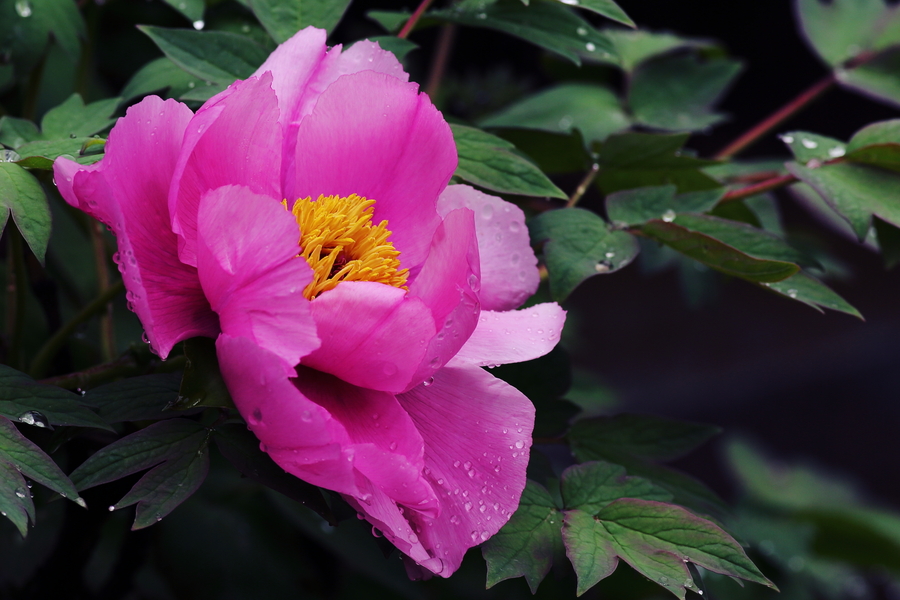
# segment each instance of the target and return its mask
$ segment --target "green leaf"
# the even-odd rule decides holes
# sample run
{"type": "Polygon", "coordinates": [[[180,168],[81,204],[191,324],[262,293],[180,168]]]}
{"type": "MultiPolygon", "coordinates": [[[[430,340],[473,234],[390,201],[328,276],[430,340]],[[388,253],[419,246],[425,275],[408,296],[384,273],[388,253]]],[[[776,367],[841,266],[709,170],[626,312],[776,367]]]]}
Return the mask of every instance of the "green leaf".
{"type": "Polygon", "coordinates": [[[0,48],[4,48],[5,62],[11,62],[14,66],[16,78],[22,79],[34,67],[44,54],[48,42],[52,39],[73,59],[77,59],[80,51],[80,40],[85,34],[84,21],[76,4],[69,0],[8,0],[0,3],[0,48]]]}
{"type": "Polygon", "coordinates": [[[40,138],[40,133],[36,125],[31,121],[24,119],[20,119],[8,116],[3,116],[0,120],[0,144],[13,148],[17,148],[27,142],[36,140],[40,138]]]}
{"type": "Polygon", "coordinates": [[[581,132],[586,143],[605,140],[610,134],[625,130],[631,125],[631,120],[625,113],[617,96],[608,87],[581,83],[571,83],[558,85],[515,103],[499,112],[480,121],[482,127],[515,127],[567,133],[576,129],[581,132]]]}
{"type": "Polygon", "coordinates": [[[516,153],[513,144],[495,136],[474,128],[451,123],[451,127],[459,156],[459,162],[455,175],[464,180],[483,188],[503,193],[531,196],[546,196],[565,199],[566,195],[549,180],[535,165],[516,153]]]}
{"type": "Polygon", "coordinates": [[[451,9],[429,12],[428,16],[444,21],[475,27],[492,29],[517,37],[563,56],[577,65],[581,64],[581,55],[604,57],[616,54],[608,38],[568,8],[557,3],[536,0],[527,7],[517,0],[501,0],[491,4],[473,3],[469,5],[459,5],[451,9]]]}
{"type": "Polygon", "coordinates": [[[601,457],[610,452],[625,453],[642,458],[654,460],[674,460],[687,454],[719,433],[720,429],[714,426],[654,416],[623,413],[612,417],[601,417],[579,421],[573,427],[568,437],[574,453],[578,456],[601,457]]]}
{"type": "Polygon", "coordinates": [[[114,431],[108,424],[78,402],[79,395],[55,386],[38,383],[26,375],[7,366],[0,364],[0,414],[14,420],[39,427],[47,427],[51,425],[90,427],[114,431]]]}
{"type": "Polygon", "coordinates": [[[796,264],[779,260],[757,259],[711,236],[665,220],[651,220],[640,227],[641,233],[662,243],[689,257],[725,274],[756,282],[776,282],[791,276],[800,270],[796,264]]]}
{"type": "Polygon", "coordinates": [[[4,230],[11,214],[16,226],[32,251],[43,266],[47,247],[51,231],[51,217],[48,201],[44,191],[37,179],[30,173],[17,164],[0,162],[0,234],[4,230]]]}
{"type": "Polygon", "coordinates": [[[613,272],[629,264],[637,255],[639,248],[633,236],[621,231],[613,231],[598,215],[576,207],[544,212],[528,223],[532,242],[544,242],[543,252],[550,278],[551,295],[558,301],[563,301],[582,282],[591,276],[613,272]]]}
{"type": "Polygon", "coordinates": [[[503,580],[524,576],[532,592],[536,592],[539,585],[549,571],[553,563],[554,554],[563,554],[560,533],[563,518],[548,491],[542,486],[529,480],[522,495],[518,509],[500,531],[482,545],[482,552],[487,564],[487,588],[491,587],[503,580]]]}
{"type": "Polygon", "coordinates": [[[620,499],[609,504],[593,517],[584,511],[567,511],[563,533],[567,553],[578,575],[578,595],[582,594],[602,579],[611,574],[620,558],[627,562],[641,574],[658,583],[682,600],[687,589],[698,591],[687,566],[689,561],[711,571],[775,587],[753,564],[735,540],[714,523],[696,516],[678,506],[640,499],[620,499]]]}
{"type": "Polygon", "coordinates": [[[848,161],[871,165],[894,171],[900,171],[900,118],[871,124],[857,132],[847,144],[847,152],[843,159],[848,161]]]}
{"type": "Polygon", "coordinates": [[[802,30],[808,42],[826,63],[833,66],[838,65],[860,54],[864,51],[876,49],[880,46],[889,44],[892,40],[876,38],[876,31],[892,16],[893,8],[889,8],[882,0],[832,0],[826,3],[821,0],[796,0],[797,12],[802,30]]]}
{"type": "Polygon", "coordinates": [[[95,142],[98,138],[86,137],[78,137],[55,140],[40,140],[26,143],[17,149],[21,157],[20,163],[27,164],[28,159],[45,159],[51,165],[47,167],[45,162],[38,160],[32,164],[39,168],[52,168],[52,161],[61,156],[65,156],[82,165],[92,164],[103,157],[102,152],[88,152],[91,143],[95,142]]]}
{"type": "Polygon", "coordinates": [[[900,175],[890,171],[859,164],[844,163],[825,165],[818,168],[811,168],[790,162],[787,167],[792,174],[802,181],[808,184],[836,211],[849,223],[860,240],[866,239],[873,214],[895,225],[900,225],[900,203],[895,202],[897,191],[900,187],[900,175]]]}
{"type": "Polygon", "coordinates": [[[590,11],[607,18],[632,27],[637,27],[633,21],[616,3],[611,0],[556,0],[564,4],[573,6],[590,11]]]}
{"type": "Polygon", "coordinates": [[[50,140],[64,138],[87,137],[109,128],[115,121],[111,116],[116,110],[121,98],[110,98],[85,105],[80,95],[76,93],[70,96],[66,101],[50,110],[44,116],[41,123],[42,133],[42,138],[50,140]]]}
{"type": "Polygon", "coordinates": [[[714,43],[707,40],[680,37],[666,32],[653,32],[645,29],[635,30],[617,29],[610,28],[602,31],[612,41],[618,57],[609,61],[622,67],[625,71],[630,73],[639,65],[649,59],[678,50],[692,48],[700,49],[713,47],[714,43]]]}
{"type": "Polygon", "coordinates": [[[676,55],[645,62],[634,73],[629,86],[628,102],[638,123],[660,129],[675,131],[699,131],[723,120],[725,116],[713,112],[712,107],[724,94],[742,69],[741,61],[724,58],[702,60],[694,55],[676,55]]]}
{"type": "Polygon", "coordinates": [[[900,106],[900,49],[895,48],[883,52],[871,60],[860,66],[850,69],[837,71],[836,76],[838,82],[844,87],[895,106],[900,106]]]}
{"type": "Polygon", "coordinates": [[[535,130],[506,128],[495,132],[501,137],[513,143],[517,149],[526,155],[535,162],[542,172],[549,174],[584,172],[591,168],[592,161],[587,153],[581,136],[577,131],[568,135],[556,134],[535,130]]]}
{"type": "Polygon", "coordinates": [[[805,272],[800,272],[781,281],[763,284],[766,288],[774,291],[784,296],[804,303],[821,311],[819,307],[827,308],[848,314],[863,319],[858,310],[848,303],[840,296],[817,279],[805,272]]]}
{"type": "Polygon", "coordinates": [[[721,187],[717,181],[699,170],[716,162],[681,155],[681,149],[689,137],[687,133],[673,134],[619,133],[611,135],[599,148],[596,161],[602,166],[596,182],[605,194],[625,189],[673,184],[682,192],[709,190],[721,187]]]}
{"type": "Polygon", "coordinates": [[[204,0],[163,0],[168,4],[174,8],[180,13],[192,22],[202,21],[205,5],[204,0]]]}
{"type": "Polygon", "coordinates": [[[419,48],[418,44],[409,40],[387,35],[385,36],[377,36],[368,38],[368,41],[377,42],[381,48],[393,53],[399,61],[402,61],[408,53],[419,48]]]}
{"type": "Polygon", "coordinates": [[[184,351],[187,361],[178,396],[174,403],[167,407],[172,410],[185,410],[199,406],[228,407],[235,408],[220,370],[215,347],[215,341],[210,338],[198,337],[185,340],[184,345],[184,351]]]}
{"type": "Polygon", "coordinates": [[[252,11],[266,30],[276,42],[281,43],[285,41],[297,32],[308,26],[324,29],[330,33],[340,20],[351,0],[250,0],[249,4],[252,11]]]}
{"type": "Polygon", "coordinates": [[[0,510],[14,522],[24,537],[27,532],[27,520],[34,522],[35,515],[30,491],[22,477],[23,475],[74,501],[80,505],[85,506],[72,482],[48,455],[36,445],[21,434],[12,422],[0,416],[0,510]]]}
{"type": "Polygon", "coordinates": [[[797,162],[806,164],[812,161],[824,162],[843,156],[846,152],[846,144],[836,139],[803,131],[792,131],[779,135],[780,139],[789,147],[797,162]]]}
{"type": "Polygon", "coordinates": [[[209,463],[207,446],[210,432],[198,423],[183,418],[158,422],[104,447],[79,466],[71,475],[72,481],[80,491],[151,468],[114,508],[117,509],[138,503],[133,530],[156,523],[197,490],[206,475],[209,463]]]}
{"type": "Polygon", "coordinates": [[[637,225],[653,219],[666,218],[682,213],[702,213],[712,209],[725,193],[725,188],[676,195],[676,187],[672,185],[664,186],[638,188],[616,192],[607,196],[606,201],[607,217],[617,225],[637,225]]]}
{"type": "Polygon", "coordinates": [[[90,390],[84,395],[84,400],[94,406],[101,417],[110,423],[130,421],[155,420],[177,417],[177,413],[163,410],[170,404],[174,403],[177,399],[182,377],[181,373],[165,373],[148,375],[130,378],[108,384],[90,390]]]}
{"type": "Polygon", "coordinates": [[[152,40],[168,58],[189,73],[205,81],[217,84],[230,84],[236,80],[248,78],[268,57],[266,50],[248,37],[228,32],[214,31],[197,31],[185,29],[173,29],[145,26],[137,27],[152,40]]]}
{"type": "Polygon", "coordinates": [[[241,474],[298,502],[311,509],[333,524],[335,519],[319,488],[287,473],[260,449],[259,440],[244,425],[227,424],[217,427],[214,431],[214,438],[221,453],[241,474]]]}
{"type": "Polygon", "coordinates": [[[409,11],[393,11],[371,10],[366,12],[366,16],[380,25],[388,32],[395,33],[399,31],[403,24],[407,22],[411,15],[409,11]]]}
{"type": "Polygon", "coordinates": [[[595,461],[572,466],[566,469],[561,476],[561,492],[565,508],[580,510],[592,515],[597,514],[603,507],[620,498],[639,498],[647,500],[668,501],[672,500],[672,494],[644,478],[626,475],[626,471],[622,466],[602,461],[595,461]]]}
{"type": "Polygon", "coordinates": [[[121,93],[123,99],[127,101],[133,98],[142,97],[155,92],[168,91],[168,96],[177,98],[186,93],[204,84],[203,80],[193,76],[178,66],[170,59],[166,57],[161,57],[147,63],[133,75],[121,93]]]}
{"type": "Polygon", "coordinates": [[[900,229],[876,217],[873,221],[880,250],[887,269],[890,269],[900,263],[900,229]]]}

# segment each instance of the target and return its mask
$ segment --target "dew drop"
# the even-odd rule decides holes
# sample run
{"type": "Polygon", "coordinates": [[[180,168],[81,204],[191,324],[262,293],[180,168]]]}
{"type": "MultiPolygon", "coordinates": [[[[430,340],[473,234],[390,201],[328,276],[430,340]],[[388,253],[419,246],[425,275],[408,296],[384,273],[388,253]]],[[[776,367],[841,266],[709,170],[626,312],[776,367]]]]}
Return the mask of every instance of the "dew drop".
{"type": "Polygon", "coordinates": [[[484,204],[481,209],[481,214],[482,218],[487,220],[492,218],[494,211],[493,205],[489,204],[484,204]]]}
{"type": "Polygon", "coordinates": [[[377,538],[383,537],[380,531],[377,528],[373,527],[372,528],[372,535],[377,538]]]}
{"type": "Polygon", "coordinates": [[[663,213],[662,218],[663,221],[669,223],[673,221],[676,217],[676,213],[672,209],[668,209],[663,213]]]}
{"type": "Polygon", "coordinates": [[[306,410],[302,411],[301,416],[302,421],[306,422],[310,422],[312,417],[310,411],[306,410]]]}
{"type": "Polygon", "coordinates": [[[15,9],[18,15],[23,18],[29,18],[33,13],[33,9],[31,3],[27,0],[18,0],[15,4],[15,9]]]}
{"type": "Polygon", "coordinates": [[[586,28],[582,27],[578,27],[576,31],[578,35],[584,36],[588,34],[588,30],[586,28]]]}
{"type": "Polygon", "coordinates": [[[609,259],[614,258],[615,256],[615,252],[610,251],[605,253],[605,257],[609,259]]]}
{"type": "Polygon", "coordinates": [[[812,149],[816,148],[819,144],[815,141],[810,139],[804,139],[800,141],[802,142],[801,143],[804,147],[808,149],[812,149]]]}
{"type": "Polygon", "coordinates": [[[391,451],[395,451],[397,448],[397,442],[395,441],[390,443],[389,447],[391,451]]]}
{"type": "Polygon", "coordinates": [[[588,42],[585,46],[586,50],[590,52],[595,52],[596,48],[595,44],[588,42]]]}
{"type": "Polygon", "coordinates": [[[468,501],[466,503],[465,501],[464,507],[467,512],[471,511],[471,510],[473,506],[472,502],[468,501]]]}
{"type": "Polygon", "coordinates": [[[611,263],[605,260],[603,261],[599,261],[595,266],[595,272],[602,274],[606,273],[611,271],[612,267],[611,263]]]}
{"type": "Polygon", "coordinates": [[[845,149],[840,147],[835,147],[828,150],[828,155],[833,158],[842,157],[845,153],[845,149]]]}
{"type": "Polygon", "coordinates": [[[519,440],[515,442],[515,447],[518,449],[522,449],[524,446],[524,442],[521,440],[519,440]]]}
{"type": "Polygon", "coordinates": [[[455,525],[457,525],[460,523],[460,519],[458,515],[452,515],[450,518],[450,522],[455,525]]]}
{"type": "Polygon", "coordinates": [[[789,144],[793,143],[794,139],[792,136],[788,135],[782,135],[780,136],[779,136],[781,140],[787,144],[789,144]]]}
{"type": "Polygon", "coordinates": [[[481,542],[482,541],[486,541],[490,536],[490,535],[487,531],[483,531],[480,535],[481,542]]]}
{"type": "Polygon", "coordinates": [[[463,467],[467,470],[471,469],[472,465],[471,461],[465,461],[467,462],[463,463],[463,467]]]}
{"type": "Polygon", "coordinates": [[[474,477],[476,473],[474,469],[472,469],[467,472],[468,477],[473,478],[475,478],[474,477]]]}
{"type": "Polygon", "coordinates": [[[112,512],[116,510],[116,507],[114,505],[110,505],[109,507],[108,505],[108,511],[112,512]]]}
{"type": "Polygon", "coordinates": [[[21,415],[18,420],[24,424],[31,425],[41,428],[51,428],[48,420],[41,412],[32,410],[33,411],[28,411],[21,415]]]}
{"type": "Polygon", "coordinates": [[[795,289],[791,289],[787,290],[787,295],[793,299],[796,299],[798,295],[798,291],[795,289]]]}
{"type": "Polygon", "coordinates": [[[461,464],[460,461],[456,460],[458,461],[454,461],[453,466],[458,468],[460,465],[461,464]]]}
{"type": "Polygon", "coordinates": [[[15,490],[15,495],[19,498],[25,498],[26,496],[26,492],[22,489],[20,488],[15,490]]]}
{"type": "Polygon", "coordinates": [[[426,387],[431,386],[434,382],[434,377],[430,377],[424,381],[423,384],[426,387]]]}
{"type": "Polygon", "coordinates": [[[206,23],[202,20],[197,20],[192,23],[194,29],[199,31],[203,29],[206,23]]]}

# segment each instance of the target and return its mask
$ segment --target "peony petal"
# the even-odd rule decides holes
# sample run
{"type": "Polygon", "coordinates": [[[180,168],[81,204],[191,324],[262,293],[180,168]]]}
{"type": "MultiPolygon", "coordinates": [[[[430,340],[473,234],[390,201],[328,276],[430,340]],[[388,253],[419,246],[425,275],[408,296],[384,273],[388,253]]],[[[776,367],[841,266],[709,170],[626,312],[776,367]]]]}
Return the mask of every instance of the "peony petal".
{"type": "Polygon", "coordinates": [[[406,509],[403,523],[397,519],[397,508],[385,502],[373,502],[371,506],[357,506],[395,545],[424,567],[446,578],[458,568],[467,549],[488,539],[504,525],[516,509],[524,486],[535,411],[528,399],[514,388],[476,367],[448,368],[435,373],[434,383],[423,385],[397,397],[402,407],[408,412],[425,442],[425,475],[438,492],[442,513],[436,518],[406,509]],[[410,533],[415,533],[415,542],[411,542],[410,533]],[[424,558],[419,546],[427,551],[424,558]]]}
{"type": "Polygon", "coordinates": [[[198,216],[197,258],[200,281],[212,308],[218,314],[222,331],[228,335],[245,337],[282,358],[288,367],[296,366],[302,358],[320,346],[316,328],[303,289],[312,279],[312,270],[306,261],[297,258],[299,234],[296,220],[277,199],[255,194],[246,187],[226,186],[203,195],[198,216]]]}
{"type": "Polygon", "coordinates": [[[205,299],[195,269],[179,261],[177,254],[178,240],[171,230],[167,199],[170,179],[175,168],[182,139],[192,113],[184,104],[152,96],[131,107],[109,134],[104,160],[89,167],[82,167],[64,159],[57,160],[54,168],[60,191],[68,202],[106,223],[117,236],[119,264],[130,302],[141,321],[153,350],[165,358],[176,342],[195,336],[215,337],[218,333],[218,320],[205,299]]]}
{"type": "Polygon", "coordinates": [[[315,200],[320,194],[348,196],[354,193],[377,201],[374,207],[375,223],[386,219],[393,234],[390,239],[401,253],[400,261],[414,278],[428,252],[433,233],[440,221],[435,208],[437,198],[453,174],[457,162],[455,146],[449,127],[425,95],[417,93],[417,86],[384,74],[368,71],[340,77],[322,93],[311,114],[301,121],[298,131],[295,171],[286,175],[285,191],[289,199],[311,197],[315,200]]]}
{"type": "Polygon", "coordinates": [[[476,328],[466,343],[452,359],[449,365],[462,365],[491,366],[532,360],[550,352],[558,344],[565,319],[565,311],[555,303],[544,303],[517,311],[498,312],[492,311],[482,311],[476,328]]]}
{"type": "Polygon", "coordinates": [[[476,216],[475,222],[481,263],[481,288],[479,296],[483,310],[499,311],[517,308],[536,291],[540,281],[536,257],[531,247],[524,214],[520,208],[497,197],[485,194],[467,185],[453,185],[447,187],[438,200],[438,211],[442,216],[455,209],[465,207],[472,209],[476,216]]]}
{"type": "Polygon", "coordinates": [[[196,242],[197,212],[201,197],[208,191],[229,184],[243,185],[257,193],[281,200],[283,196],[280,183],[281,165],[281,143],[272,143],[282,139],[277,100],[272,89],[272,75],[265,74],[258,78],[252,78],[235,84],[199,110],[185,132],[183,148],[172,179],[169,197],[169,209],[172,215],[172,228],[179,236],[179,257],[184,263],[196,265],[196,242]]]}
{"type": "Polygon", "coordinates": [[[409,295],[424,302],[430,308],[438,333],[429,342],[426,352],[414,375],[407,383],[406,389],[412,388],[430,377],[457,353],[475,329],[480,309],[478,300],[479,260],[472,210],[460,209],[449,213],[436,231],[429,254],[419,275],[411,286],[409,295]]]}
{"type": "Polygon", "coordinates": [[[391,392],[398,392],[404,389],[424,356],[427,342],[435,336],[436,330],[430,310],[421,300],[407,297],[406,290],[374,282],[342,282],[336,288],[320,295],[311,302],[312,312],[322,344],[320,348],[302,360],[302,364],[334,375],[357,386],[391,392]]]}
{"type": "Polygon", "coordinates": [[[261,447],[285,470],[307,482],[340,492],[358,495],[357,478],[352,462],[346,458],[346,450],[351,444],[349,435],[340,422],[333,418],[327,410],[305,396],[288,377],[296,375],[292,369],[287,369],[278,356],[258,346],[249,339],[221,334],[216,343],[217,353],[223,377],[237,408],[261,443],[261,447]]]}
{"type": "MultiPolygon", "coordinates": [[[[378,490],[385,494],[398,504],[410,506],[431,515],[438,513],[438,501],[431,486],[423,477],[423,441],[413,422],[392,394],[354,386],[331,375],[299,366],[295,383],[302,394],[328,411],[332,418],[341,423],[348,434],[350,445],[345,451],[358,472],[378,490]]],[[[369,499],[364,493],[359,498],[366,503],[369,499]]]]}

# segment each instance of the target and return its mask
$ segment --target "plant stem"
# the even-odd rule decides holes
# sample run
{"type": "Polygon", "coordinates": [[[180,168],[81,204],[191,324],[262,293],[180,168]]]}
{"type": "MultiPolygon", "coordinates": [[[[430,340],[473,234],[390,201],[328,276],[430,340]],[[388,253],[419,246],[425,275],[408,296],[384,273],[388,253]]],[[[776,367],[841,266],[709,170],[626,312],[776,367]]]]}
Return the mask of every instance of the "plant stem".
{"type": "Polygon", "coordinates": [[[422,0],[422,1],[398,34],[397,37],[401,39],[406,39],[418,21],[430,5],[433,0],[422,0]]]}
{"type": "Polygon", "coordinates": [[[43,72],[47,56],[46,51],[36,66],[31,73],[27,84],[23,106],[22,118],[34,121],[37,113],[37,106],[41,85],[43,72]]]}
{"type": "Polygon", "coordinates": [[[599,164],[594,163],[591,168],[580,183],[567,202],[566,207],[570,208],[574,207],[587,190],[599,172],[599,164]]]}
{"type": "Polygon", "coordinates": [[[432,61],[428,82],[425,87],[425,93],[434,101],[441,82],[445,73],[457,29],[455,24],[447,24],[442,27],[438,42],[437,49],[432,61]]]}
{"type": "Polygon", "coordinates": [[[177,371],[183,369],[186,363],[186,358],[182,356],[175,357],[164,362],[157,360],[147,363],[142,363],[133,352],[128,352],[121,357],[113,361],[92,367],[83,371],[53,377],[40,380],[39,383],[53,385],[67,389],[88,389],[101,383],[122,377],[135,376],[155,372],[160,373],[177,371]]]}
{"type": "Polygon", "coordinates": [[[24,241],[15,223],[9,222],[6,229],[9,247],[6,288],[7,300],[7,317],[6,330],[9,341],[7,363],[14,368],[21,368],[21,351],[25,317],[26,293],[27,284],[23,246],[24,241]]]}
{"type": "Polygon", "coordinates": [[[802,92],[800,94],[742,135],[715,155],[714,159],[721,160],[730,158],[752,144],[816,99],[822,94],[836,84],[836,78],[832,72],[802,92]]]}
{"type": "Polygon", "coordinates": [[[785,187],[799,180],[793,175],[787,174],[788,175],[779,176],[736,190],[732,190],[727,193],[719,200],[718,204],[722,204],[747,198],[762,193],[785,187]]]}
{"type": "Polygon", "coordinates": [[[102,311],[113,298],[124,290],[124,284],[120,281],[109,287],[101,294],[86,306],[76,315],[53,335],[40,349],[31,364],[30,373],[32,377],[37,378],[45,373],[50,363],[60,348],[79,325],[97,313],[102,311]]]}
{"type": "MultiPolygon", "coordinates": [[[[103,225],[98,221],[93,221],[91,225],[91,236],[98,283],[98,294],[102,297],[110,287],[108,260],[103,235],[103,225]]],[[[104,361],[111,361],[116,354],[115,332],[113,326],[113,306],[109,301],[100,317],[100,331],[101,355],[104,361]]]]}

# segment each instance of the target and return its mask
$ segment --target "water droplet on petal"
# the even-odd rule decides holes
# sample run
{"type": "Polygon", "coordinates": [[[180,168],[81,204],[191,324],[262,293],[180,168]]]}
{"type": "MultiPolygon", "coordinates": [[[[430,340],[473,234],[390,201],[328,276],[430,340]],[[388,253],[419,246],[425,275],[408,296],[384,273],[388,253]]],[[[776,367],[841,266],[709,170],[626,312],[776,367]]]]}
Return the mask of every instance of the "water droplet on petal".
{"type": "Polygon", "coordinates": [[[515,447],[518,449],[522,449],[524,446],[524,441],[520,440],[519,440],[515,442],[515,447]]]}
{"type": "Polygon", "coordinates": [[[383,537],[380,531],[377,528],[373,527],[372,528],[372,535],[377,538],[383,537]]]}

